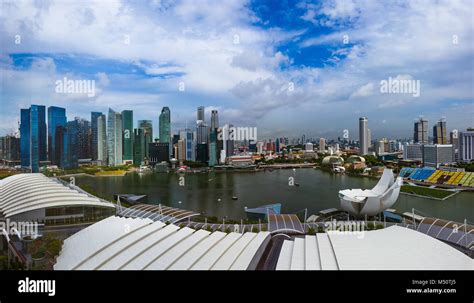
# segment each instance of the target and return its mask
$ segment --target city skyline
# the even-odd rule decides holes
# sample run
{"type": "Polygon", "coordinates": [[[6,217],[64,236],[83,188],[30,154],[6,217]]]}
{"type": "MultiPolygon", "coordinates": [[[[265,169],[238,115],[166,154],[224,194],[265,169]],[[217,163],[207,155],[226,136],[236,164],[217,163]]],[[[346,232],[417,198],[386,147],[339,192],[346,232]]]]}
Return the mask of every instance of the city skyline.
{"type": "Polygon", "coordinates": [[[163,107],[168,106],[171,110],[172,131],[177,131],[195,119],[195,109],[204,103],[209,118],[213,109],[219,111],[221,123],[258,127],[261,137],[301,136],[338,138],[346,128],[354,140],[358,137],[358,127],[354,120],[365,115],[370,118],[371,138],[394,137],[411,137],[412,121],[421,115],[433,122],[445,117],[449,121],[448,130],[463,130],[473,125],[472,73],[459,73],[473,61],[473,31],[469,24],[469,1],[431,3],[412,1],[404,3],[348,2],[306,2],[285,6],[275,3],[241,1],[212,4],[219,13],[212,13],[207,2],[198,5],[190,3],[125,3],[109,1],[104,3],[56,5],[34,4],[30,2],[2,3],[2,14],[10,16],[0,23],[3,44],[0,65],[2,77],[2,118],[0,124],[0,135],[11,133],[17,126],[19,109],[35,104],[68,108],[68,115],[88,118],[91,111],[106,112],[110,107],[120,111],[133,108],[136,120],[153,120],[153,128],[158,129],[158,118],[163,107]],[[58,93],[55,89],[55,82],[64,78],[78,80],[95,80],[95,95],[58,93]],[[418,80],[421,84],[419,97],[404,93],[382,93],[379,83],[386,80],[418,80]],[[31,20],[40,26],[18,26],[23,19],[31,20]],[[118,25],[103,25],[113,18],[119,18],[118,25]]]}

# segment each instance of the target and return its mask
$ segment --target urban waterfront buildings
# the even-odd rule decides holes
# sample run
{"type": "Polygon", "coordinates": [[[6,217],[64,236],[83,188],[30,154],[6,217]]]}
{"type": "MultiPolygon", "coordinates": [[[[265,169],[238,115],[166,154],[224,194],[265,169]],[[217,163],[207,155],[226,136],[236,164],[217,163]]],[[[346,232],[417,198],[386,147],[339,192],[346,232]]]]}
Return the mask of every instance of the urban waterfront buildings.
{"type": "Polygon", "coordinates": [[[444,164],[448,165],[454,163],[454,152],[452,144],[424,144],[423,147],[423,162],[424,166],[439,168],[440,165],[444,164]]]}
{"type": "Polygon", "coordinates": [[[20,141],[21,157],[21,166],[28,169],[32,172],[39,172],[40,165],[40,161],[46,161],[47,157],[47,131],[45,113],[45,106],[37,105],[31,105],[30,109],[21,109],[20,141]]]}
{"type": "Polygon", "coordinates": [[[110,166],[115,166],[122,165],[123,161],[122,154],[122,118],[121,114],[116,112],[111,109],[109,109],[107,124],[107,136],[108,164],[110,166]]]}
{"type": "Polygon", "coordinates": [[[170,109],[167,107],[163,107],[163,108],[159,117],[159,139],[161,143],[167,143],[169,147],[169,152],[167,153],[171,156],[172,151],[172,147],[171,126],[171,116],[170,109]]]}
{"type": "Polygon", "coordinates": [[[101,112],[91,112],[91,157],[93,161],[98,160],[98,147],[99,143],[98,138],[98,118],[103,115],[102,114],[101,112]]]}
{"type": "Polygon", "coordinates": [[[124,164],[133,164],[133,134],[134,136],[133,129],[133,110],[125,110],[121,112],[122,119],[123,143],[123,155],[122,159],[124,164]]]}
{"type": "Polygon", "coordinates": [[[61,142],[56,142],[56,134],[58,127],[65,127],[67,122],[66,114],[66,110],[63,108],[52,106],[48,108],[48,123],[47,127],[48,139],[48,159],[52,165],[58,165],[60,160],[60,155],[59,151],[61,142]]]}
{"type": "Polygon", "coordinates": [[[473,161],[474,159],[474,131],[469,131],[459,132],[459,161],[466,162],[473,161]]]}
{"type": "Polygon", "coordinates": [[[435,125],[433,127],[433,144],[448,144],[447,139],[446,120],[444,119],[440,119],[442,120],[437,121],[435,125]]]}
{"type": "Polygon", "coordinates": [[[419,120],[414,123],[414,143],[426,144],[429,143],[428,134],[428,120],[427,120],[423,118],[419,118],[419,120]]]}
{"type": "Polygon", "coordinates": [[[97,160],[100,164],[101,165],[107,165],[108,157],[108,152],[107,129],[107,120],[105,115],[103,114],[102,114],[98,116],[97,121],[97,160]]]}
{"type": "Polygon", "coordinates": [[[144,130],[145,145],[144,150],[144,157],[147,158],[149,157],[149,153],[148,144],[154,141],[152,121],[150,120],[138,120],[138,128],[140,128],[144,130]]]}
{"type": "Polygon", "coordinates": [[[368,126],[368,120],[366,117],[363,117],[359,118],[359,153],[360,155],[364,155],[368,154],[369,141],[368,126]]]}

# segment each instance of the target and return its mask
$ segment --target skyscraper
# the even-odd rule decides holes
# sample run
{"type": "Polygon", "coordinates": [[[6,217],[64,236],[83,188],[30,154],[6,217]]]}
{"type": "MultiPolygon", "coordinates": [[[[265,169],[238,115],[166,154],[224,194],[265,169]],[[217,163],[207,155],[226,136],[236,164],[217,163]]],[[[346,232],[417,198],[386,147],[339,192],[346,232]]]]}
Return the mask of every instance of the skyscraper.
{"type": "Polygon", "coordinates": [[[131,110],[123,110],[121,116],[122,114],[122,119],[123,141],[123,161],[129,163],[133,162],[133,139],[134,135],[133,130],[133,111],[131,110]]]}
{"type": "Polygon", "coordinates": [[[46,127],[45,106],[37,105],[31,105],[30,109],[21,109],[21,123],[20,127],[21,143],[21,165],[26,168],[30,168],[31,172],[39,172],[40,161],[45,161],[47,153],[46,142],[47,135],[46,132],[47,128],[46,127]]]}
{"type": "Polygon", "coordinates": [[[435,125],[433,127],[433,144],[447,144],[447,138],[446,123],[445,119],[440,119],[442,120],[437,121],[435,125]]]}
{"type": "Polygon", "coordinates": [[[159,136],[160,142],[165,143],[170,143],[171,141],[171,126],[170,113],[170,109],[167,107],[163,107],[159,118],[159,136]]]}
{"type": "Polygon", "coordinates": [[[91,112],[91,156],[92,160],[98,160],[98,118],[103,115],[102,114],[101,112],[91,112]]]}
{"type": "Polygon", "coordinates": [[[90,122],[86,120],[76,116],[74,120],[67,123],[68,130],[69,132],[71,128],[75,128],[75,133],[77,137],[76,141],[77,147],[76,151],[78,159],[91,159],[91,129],[90,122]]]}
{"type": "Polygon", "coordinates": [[[144,150],[144,154],[145,158],[149,158],[149,143],[153,142],[153,132],[152,121],[150,120],[138,120],[138,128],[140,128],[144,130],[145,145],[144,150]]]}
{"type": "Polygon", "coordinates": [[[159,117],[159,138],[161,143],[168,143],[169,149],[168,155],[169,153],[170,157],[172,153],[172,146],[173,146],[172,142],[171,133],[171,120],[170,109],[167,107],[163,107],[161,113],[159,117]]]}
{"type": "Polygon", "coordinates": [[[360,155],[364,155],[368,154],[368,118],[364,117],[360,117],[359,120],[359,153],[360,155]]]}
{"type": "Polygon", "coordinates": [[[211,131],[215,130],[219,127],[219,123],[218,112],[217,110],[212,110],[211,113],[211,131]]]}
{"type": "Polygon", "coordinates": [[[134,165],[141,165],[142,163],[145,159],[145,129],[143,128],[138,128],[134,130],[134,140],[133,144],[134,148],[133,154],[134,152],[133,161],[134,165]]]}
{"type": "Polygon", "coordinates": [[[66,114],[66,110],[63,108],[52,106],[48,107],[48,130],[47,128],[48,136],[48,158],[51,164],[58,165],[60,160],[60,153],[57,152],[60,147],[58,146],[63,142],[56,142],[56,131],[58,126],[62,126],[65,127],[67,122],[66,114]]]}
{"type": "Polygon", "coordinates": [[[30,168],[30,109],[21,109],[20,136],[20,161],[23,168],[30,168]]]}
{"type": "Polygon", "coordinates": [[[116,112],[109,108],[109,111],[107,125],[108,154],[108,166],[115,166],[122,165],[123,161],[122,160],[122,118],[121,114],[116,112]]]}
{"type": "Polygon", "coordinates": [[[107,135],[106,120],[106,116],[102,113],[97,119],[97,160],[100,161],[101,165],[107,165],[108,158],[107,145],[107,135]]]}
{"type": "Polygon", "coordinates": [[[189,129],[185,129],[180,132],[180,139],[185,141],[184,142],[185,146],[184,145],[185,151],[185,160],[190,161],[195,161],[195,154],[196,148],[194,136],[194,132],[193,131],[189,129]]]}
{"type": "Polygon", "coordinates": [[[199,106],[197,109],[197,123],[201,122],[199,121],[204,122],[205,120],[205,107],[203,106],[199,106]]]}
{"type": "Polygon", "coordinates": [[[325,152],[326,148],[326,142],[325,138],[320,138],[319,143],[319,151],[324,152],[325,152]]]}
{"type": "Polygon", "coordinates": [[[414,143],[426,144],[429,143],[428,140],[428,120],[427,120],[423,118],[419,118],[419,120],[414,123],[414,143]]]}

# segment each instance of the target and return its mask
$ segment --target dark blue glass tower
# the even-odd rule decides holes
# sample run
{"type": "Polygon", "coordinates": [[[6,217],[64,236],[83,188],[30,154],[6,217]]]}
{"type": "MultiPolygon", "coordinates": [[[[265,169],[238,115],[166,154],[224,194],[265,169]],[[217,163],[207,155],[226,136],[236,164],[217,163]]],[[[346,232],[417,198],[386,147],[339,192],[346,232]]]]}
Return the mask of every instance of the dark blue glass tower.
{"type": "Polygon", "coordinates": [[[58,165],[60,161],[61,157],[60,151],[62,142],[56,142],[56,132],[59,126],[65,127],[67,121],[66,114],[66,110],[63,108],[52,106],[48,108],[48,158],[51,162],[51,164],[58,165]]]}
{"type": "Polygon", "coordinates": [[[20,128],[21,140],[21,165],[24,167],[30,167],[31,172],[39,172],[40,161],[45,161],[47,152],[46,145],[46,129],[45,106],[37,105],[31,105],[30,109],[21,109],[21,124],[20,128]]]}
{"type": "Polygon", "coordinates": [[[100,112],[91,112],[91,156],[92,160],[97,160],[98,158],[98,128],[97,119],[103,114],[100,112]]]}

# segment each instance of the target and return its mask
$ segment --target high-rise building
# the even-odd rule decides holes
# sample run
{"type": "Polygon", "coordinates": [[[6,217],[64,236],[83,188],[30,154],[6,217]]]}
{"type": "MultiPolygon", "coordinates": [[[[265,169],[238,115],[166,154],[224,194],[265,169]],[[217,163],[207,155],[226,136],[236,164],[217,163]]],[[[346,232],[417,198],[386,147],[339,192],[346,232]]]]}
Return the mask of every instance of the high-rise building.
{"type": "Polygon", "coordinates": [[[46,114],[45,106],[37,105],[31,105],[30,109],[21,109],[21,123],[20,127],[21,143],[21,165],[26,168],[29,168],[33,172],[39,172],[40,161],[45,161],[47,153],[46,140],[47,136],[46,132],[47,130],[45,112],[46,114]]]}
{"type": "Polygon", "coordinates": [[[197,144],[207,144],[209,141],[209,128],[204,122],[200,122],[197,126],[197,139],[196,137],[197,144]]]}
{"type": "Polygon", "coordinates": [[[454,130],[450,132],[450,137],[449,144],[452,144],[454,149],[455,162],[456,161],[458,161],[459,157],[459,134],[457,130],[454,130]]]}
{"type": "Polygon", "coordinates": [[[140,128],[144,130],[145,145],[144,150],[144,154],[145,158],[149,159],[149,143],[153,142],[154,141],[153,132],[152,121],[150,120],[138,120],[138,128],[140,128]]]}
{"type": "Polygon", "coordinates": [[[91,156],[92,160],[98,160],[98,118],[103,115],[102,114],[101,112],[91,112],[91,156]]]}
{"type": "Polygon", "coordinates": [[[138,128],[134,130],[134,137],[133,148],[134,152],[133,161],[134,165],[142,165],[142,164],[145,160],[145,143],[146,145],[145,134],[146,130],[143,128],[138,128]]]}
{"type": "Polygon", "coordinates": [[[56,133],[56,141],[61,143],[59,148],[60,160],[59,166],[64,169],[78,168],[79,150],[79,134],[80,128],[78,125],[78,120],[68,121],[65,127],[58,126],[56,133]]]}
{"type": "Polygon", "coordinates": [[[185,139],[179,139],[177,145],[178,152],[177,153],[177,158],[180,164],[182,164],[185,160],[186,162],[186,144],[185,139]]]}
{"type": "Polygon", "coordinates": [[[171,143],[171,124],[170,109],[167,107],[163,107],[161,113],[159,117],[159,139],[161,143],[171,143]]]}
{"type": "Polygon", "coordinates": [[[84,119],[78,117],[74,117],[76,118],[72,121],[67,122],[68,132],[71,128],[75,128],[75,132],[77,136],[77,147],[76,151],[78,159],[91,159],[91,129],[90,122],[84,119]]]}
{"type": "Polygon", "coordinates": [[[185,160],[190,161],[195,161],[195,153],[196,147],[195,142],[194,135],[193,131],[189,129],[185,129],[180,132],[180,139],[185,141],[185,160]]]}
{"type": "Polygon", "coordinates": [[[101,114],[97,119],[97,159],[101,164],[102,165],[107,165],[108,157],[107,147],[108,143],[107,138],[107,131],[106,124],[107,122],[105,114],[101,114]]]}
{"type": "Polygon", "coordinates": [[[437,121],[435,125],[433,127],[433,144],[445,144],[449,143],[447,141],[446,123],[445,119],[440,119],[442,120],[437,121]]]}
{"type": "Polygon", "coordinates": [[[217,130],[218,126],[219,128],[219,123],[218,112],[217,110],[212,110],[211,113],[211,130],[217,130]]]}
{"type": "Polygon", "coordinates": [[[66,110],[63,108],[52,106],[48,107],[48,124],[47,128],[48,136],[48,160],[52,163],[50,164],[58,165],[60,160],[61,155],[58,153],[59,145],[63,142],[56,142],[56,131],[58,126],[65,127],[67,122],[66,114],[66,110]]]}
{"type": "Polygon", "coordinates": [[[202,122],[206,121],[205,120],[205,107],[203,106],[199,106],[197,109],[197,123],[202,122]]]}
{"type": "Polygon", "coordinates": [[[167,141],[166,143],[162,142],[152,142],[154,143],[149,143],[149,150],[150,154],[149,163],[151,165],[155,165],[164,161],[168,162],[170,158],[169,151],[169,144],[167,141]]]}
{"type": "Polygon", "coordinates": [[[453,146],[450,144],[440,145],[442,144],[423,144],[423,165],[431,167],[439,168],[440,165],[445,164],[450,164],[454,162],[453,151],[453,146]]]}
{"type": "Polygon", "coordinates": [[[133,129],[133,110],[125,110],[121,112],[122,117],[123,145],[123,159],[122,159],[124,163],[133,163],[133,134],[134,136],[133,129]]]}
{"type": "Polygon", "coordinates": [[[423,157],[423,145],[421,144],[412,144],[406,143],[404,144],[403,153],[403,159],[406,160],[422,161],[423,157]]]}
{"type": "Polygon", "coordinates": [[[465,162],[469,162],[474,160],[474,131],[468,131],[470,130],[463,132],[459,132],[459,161],[465,162]]]}
{"type": "Polygon", "coordinates": [[[21,150],[20,161],[21,167],[26,168],[30,168],[30,109],[21,109],[20,126],[20,152],[21,150]]]}
{"type": "Polygon", "coordinates": [[[12,135],[5,135],[7,136],[0,137],[0,159],[2,159],[8,161],[19,161],[20,159],[20,138],[16,136],[12,135]]]}
{"type": "Polygon", "coordinates": [[[423,118],[419,118],[419,120],[414,123],[414,143],[426,144],[429,143],[428,140],[428,120],[427,120],[423,118]]]}
{"type": "Polygon", "coordinates": [[[359,119],[359,154],[362,155],[367,155],[368,153],[368,144],[369,146],[368,137],[368,120],[366,117],[362,117],[360,118],[359,119]]]}
{"type": "Polygon", "coordinates": [[[321,152],[325,152],[326,148],[326,142],[325,138],[320,138],[319,143],[319,151],[321,152]]]}
{"type": "Polygon", "coordinates": [[[234,153],[235,139],[234,141],[235,136],[234,132],[235,130],[233,125],[231,124],[229,125],[227,125],[226,129],[227,133],[226,137],[227,139],[224,143],[225,145],[226,157],[229,157],[234,155],[234,153]]]}
{"type": "Polygon", "coordinates": [[[107,124],[108,156],[108,166],[118,166],[123,164],[122,157],[122,133],[123,135],[122,126],[122,118],[121,114],[116,112],[109,108],[109,111],[107,124]]]}

